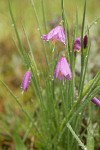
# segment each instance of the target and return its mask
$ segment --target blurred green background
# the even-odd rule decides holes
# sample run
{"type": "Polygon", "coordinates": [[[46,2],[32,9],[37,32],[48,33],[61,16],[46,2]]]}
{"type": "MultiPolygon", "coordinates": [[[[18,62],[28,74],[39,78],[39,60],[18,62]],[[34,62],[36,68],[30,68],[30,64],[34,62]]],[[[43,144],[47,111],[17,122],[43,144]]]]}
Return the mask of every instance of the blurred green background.
{"type": "MultiPolygon", "coordinates": [[[[9,11],[8,2],[7,0],[0,0],[0,79],[6,82],[9,86],[20,99],[25,107],[32,115],[36,108],[36,104],[35,100],[34,91],[31,91],[31,88],[29,88],[28,92],[23,95],[21,93],[21,83],[25,69],[22,61],[17,51],[14,41],[17,43],[13,25],[11,19],[9,11]],[[31,106],[31,105],[33,105],[33,110],[31,106]]],[[[22,136],[23,136],[26,130],[29,123],[25,116],[24,116],[19,108],[5,88],[0,84],[0,144],[2,149],[3,146],[8,148],[13,149],[12,137],[14,129],[22,136]],[[23,119],[24,124],[20,124],[21,119],[23,119]]],[[[22,26],[24,26],[31,43],[37,63],[44,63],[42,50],[41,39],[39,34],[35,16],[34,17],[34,12],[31,4],[31,0],[10,0],[12,9],[18,29],[19,33],[25,49],[27,50],[26,38],[25,40],[22,26]]],[[[89,62],[89,69],[90,77],[93,77],[98,69],[100,69],[100,22],[99,22],[93,26],[90,31],[91,43],[91,50],[89,62]]],[[[61,20],[61,0],[44,0],[44,4],[46,21],[48,31],[55,26],[58,25],[61,20]]],[[[84,0],[65,0],[65,4],[64,6],[66,16],[69,21],[70,31],[75,21],[75,13],[77,7],[79,19],[79,24],[80,26],[82,21],[83,5],[84,0]]],[[[89,26],[100,14],[100,0],[87,0],[87,5],[86,22],[89,26]]],[[[41,25],[42,33],[45,33],[45,30],[43,20],[41,4],[41,0],[34,0],[39,19],[41,25]]],[[[94,115],[95,116],[100,112],[96,109],[94,115]]],[[[77,61],[77,66],[80,66],[78,59],[77,61]]],[[[30,137],[34,136],[31,132],[30,137]]],[[[97,148],[98,146],[98,140],[97,142],[97,148]]],[[[95,117],[94,121],[97,120],[95,117]]],[[[78,71],[78,68],[75,69],[78,71]]]]}

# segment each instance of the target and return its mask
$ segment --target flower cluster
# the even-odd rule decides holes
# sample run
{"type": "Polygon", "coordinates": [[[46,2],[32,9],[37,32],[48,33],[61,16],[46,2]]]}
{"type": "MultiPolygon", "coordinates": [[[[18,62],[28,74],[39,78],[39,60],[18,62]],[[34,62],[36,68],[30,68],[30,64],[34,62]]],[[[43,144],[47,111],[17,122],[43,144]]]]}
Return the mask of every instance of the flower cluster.
{"type": "MultiPolygon", "coordinates": [[[[61,56],[59,59],[57,64],[56,67],[54,74],[54,77],[60,79],[58,80],[62,80],[66,79],[70,80],[72,76],[71,73],[70,67],[65,57],[66,56],[61,56]]],[[[60,25],[56,27],[50,31],[47,35],[43,35],[42,38],[43,40],[47,41],[51,39],[54,44],[56,41],[60,41],[61,42],[65,45],[66,45],[65,41],[66,43],[66,38],[65,31],[62,26],[61,27],[60,25]]]]}
{"type": "MultiPolygon", "coordinates": [[[[60,80],[65,80],[63,79],[71,80],[72,76],[71,70],[69,65],[65,57],[66,56],[61,56],[59,59],[57,64],[56,67],[54,74],[54,77],[59,79],[60,80]]],[[[49,41],[51,39],[54,44],[55,44],[56,41],[60,41],[61,42],[65,45],[66,45],[66,38],[65,31],[62,26],[59,25],[53,29],[47,34],[42,36],[42,39],[45,41],[49,41]]],[[[24,76],[24,78],[22,82],[22,87],[23,91],[27,91],[27,87],[28,88],[31,76],[31,72],[29,71],[27,71],[24,76]]],[[[81,41],[80,37],[78,37],[75,39],[74,46],[74,51],[80,51],[81,47],[81,41]]],[[[84,48],[86,48],[87,47],[88,39],[86,34],[84,37],[84,48]]]]}
{"type": "MultiPolygon", "coordinates": [[[[63,54],[59,59],[54,72],[54,77],[60,79],[58,80],[63,80],[68,79],[66,80],[71,80],[72,76],[71,70],[67,60],[66,59],[66,58],[63,54]]],[[[66,38],[65,31],[62,26],[58,25],[60,26],[58,26],[53,29],[47,34],[42,36],[42,39],[45,41],[49,41],[51,39],[54,44],[55,44],[56,41],[61,41],[65,46],[66,44],[66,38]]],[[[27,71],[24,76],[22,83],[22,87],[23,91],[27,91],[30,81],[31,77],[31,72],[29,71],[27,71]]],[[[81,49],[81,39],[80,37],[76,37],[74,44],[74,51],[78,51],[78,53],[81,49]]],[[[85,34],[83,41],[84,50],[86,47],[87,49],[88,39],[87,34],[86,36],[85,34]]],[[[98,100],[95,96],[92,100],[92,102],[98,106],[100,106],[100,100],[98,100]]]]}

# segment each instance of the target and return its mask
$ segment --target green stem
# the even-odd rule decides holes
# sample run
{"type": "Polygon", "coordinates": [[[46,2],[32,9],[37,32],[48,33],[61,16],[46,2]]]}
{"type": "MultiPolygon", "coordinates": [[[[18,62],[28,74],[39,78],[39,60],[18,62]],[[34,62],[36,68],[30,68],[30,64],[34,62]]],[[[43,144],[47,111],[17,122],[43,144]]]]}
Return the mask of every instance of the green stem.
{"type": "Polygon", "coordinates": [[[78,143],[81,147],[83,150],[87,150],[86,146],[84,145],[76,134],[69,123],[67,123],[67,126],[70,131],[75,139],[76,139],[78,143]]]}
{"type": "Polygon", "coordinates": [[[62,12],[62,16],[63,26],[65,30],[65,23],[64,10],[64,0],[61,0],[61,6],[62,12]]]}
{"type": "Polygon", "coordinates": [[[88,94],[84,100],[84,101],[80,106],[79,108],[78,106],[78,108],[75,112],[70,118],[68,122],[71,122],[76,115],[82,111],[85,106],[90,102],[88,101],[91,101],[94,96],[100,91],[100,86],[97,86],[92,92],[92,94],[88,94]]]}
{"type": "MultiPolygon", "coordinates": [[[[85,106],[88,102],[88,97],[91,97],[89,96],[93,95],[93,89],[95,93],[99,91],[100,86],[97,86],[95,89],[95,87],[100,79],[100,71],[96,76],[94,81],[90,86],[89,91],[87,91],[86,95],[82,97],[81,101],[82,100],[83,101],[84,99],[84,101],[80,106],[80,107],[76,107],[79,106],[80,103],[79,104],[80,100],[79,97],[77,101],[75,104],[74,104],[72,108],[68,114],[63,120],[61,124],[60,129],[61,134],[63,134],[63,131],[61,130],[64,130],[64,126],[69,120],[72,121],[73,117],[77,115],[85,106]],[[77,108],[78,108],[76,111],[74,110],[77,108]],[[86,98],[87,100],[85,101],[86,98]]],[[[92,97],[91,98],[92,100],[92,97]]]]}
{"type": "MultiPolygon", "coordinates": [[[[83,102],[84,103],[79,106],[81,107],[78,107],[78,108],[74,113],[69,119],[67,118],[68,119],[63,121],[66,121],[66,125],[67,123],[69,123],[74,119],[77,114],[78,116],[78,113],[82,112],[82,111],[84,108],[91,100],[100,90],[100,86],[99,86],[96,88],[95,89],[92,93],[91,96],[89,95],[88,97],[90,98],[85,99],[87,100],[83,102]]],[[[57,143],[56,143],[57,145],[60,141],[62,137],[64,132],[65,132],[66,128],[66,126],[65,124],[65,127],[61,130],[60,131],[57,143]]]]}
{"type": "Polygon", "coordinates": [[[27,129],[25,134],[23,138],[23,142],[25,142],[29,134],[29,133],[31,130],[33,126],[33,124],[34,123],[30,122],[29,127],[27,129]]]}
{"type": "Polygon", "coordinates": [[[44,7],[44,0],[41,0],[42,9],[43,19],[45,30],[46,34],[47,33],[47,29],[46,22],[45,14],[44,7]]]}
{"type": "Polygon", "coordinates": [[[82,26],[81,39],[81,73],[80,77],[79,90],[79,94],[80,100],[82,95],[84,84],[83,78],[84,68],[84,54],[83,49],[84,51],[83,46],[84,46],[83,43],[83,37],[84,31],[85,21],[86,7],[86,0],[85,0],[84,4],[84,8],[83,17],[82,26]]]}
{"type": "MultiPolygon", "coordinates": [[[[33,9],[34,11],[35,16],[37,23],[40,35],[41,38],[42,34],[40,24],[38,17],[36,8],[35,7],[34,1],[32,0],[31,0],[33,9]]],[[[49,63],[47,54],[45,45],[42,39],[43,46],[44,46],[43,50],[48,67],[49,65],[49,63]]]]}
{"type": "Polygon", "coordinates": [[[20,54],[22,58],[26,68],[28,69],[29,67],[29,63],[28,58],[25,52],[24,53],[24,48],[20,39],[19,34],[17,30],[17,28],[14,18],[11,7],[10,2],[9,0],[8,1],[9,9],[11,18],[14,25],[14,28],[18,42],[19,46],[18,51],[20,54]]]}
{"type": "Polygon", "coordinates": [[[86,31],[87,33],[89,29],[90,30],[91,29],[93,25],[97,24],[100,20],[100,16],[96,18],[89,26],[87,31],[86,31]]]}
{"type": "Polygon", "coordinates": [[[33,125],[38,133],[39,133],[40,136],[41,134],[34,122],[34,121],[30,115],[28,113],[23,107],[18,98],[19,97],[16,97],[6,84],[1,80],[0,81],[6,88],[15,100],[21,109],[27,117],[33,124],[33,125]]]}

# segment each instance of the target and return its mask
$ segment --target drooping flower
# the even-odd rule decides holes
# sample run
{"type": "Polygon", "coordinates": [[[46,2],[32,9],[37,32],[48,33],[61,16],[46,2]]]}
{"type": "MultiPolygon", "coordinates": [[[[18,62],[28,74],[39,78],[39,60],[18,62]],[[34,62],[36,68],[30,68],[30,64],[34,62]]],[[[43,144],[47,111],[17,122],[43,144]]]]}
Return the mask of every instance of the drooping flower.
{"type": "Polygon", "coordinates": [[[92,99],[92,101],[95,105],[100,106],[100,100],[95,97],[92,99]]]}
{"type": "Polygon", "coordinates": [[[30,81],[31,77],[31,72],[29,71],[27,71],[24,76],[23,78],[22,85],[21,84],[22,89],[24,92],[27,91],[30,81]]]}
{"type": "Polygon", "coordinates": [[[83,40],[84,48],[84,50],[87,46],[88,42],[88,37],[89,36],[85,35],[83,40]]]}
{"type": "Polygon", "coordinates": [[[45,41],[49,41],[51,39],[54,44],[56,41],[60,41],[65,45],[66,45],[65,42],[66,39],[65,32],[62,26],[58,25],[60,26],[58,26],[53,29],[47,34],[42,36],[42,39],[45,41]]]}
{"type": "Polygon", "coordinates": [[[57,64],[56,67],[54,74],[54,77],[59,79],[60,80],[68,79],[69,81],[72,77],[72,74],[68,63],[65,57],[63,56],[61,56],[60,59],[59,59],[57,64]]]}
{"type": "Polygon", "coordinates": [[[80,37],[78,37],[75,39],[74,46],[74,51],[78,51],[79,52],[81,48],[81,41],[80,37]]]}

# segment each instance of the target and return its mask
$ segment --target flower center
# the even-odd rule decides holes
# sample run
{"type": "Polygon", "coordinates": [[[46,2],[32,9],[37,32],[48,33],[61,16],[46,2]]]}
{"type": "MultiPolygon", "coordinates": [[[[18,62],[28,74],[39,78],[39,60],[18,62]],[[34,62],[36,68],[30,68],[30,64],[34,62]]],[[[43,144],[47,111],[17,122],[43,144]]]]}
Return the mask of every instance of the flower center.
{"type": "Polygon", "coordinates": [[[59,73],[60,78],[61,77],[63,76],[63,75],[61,71],[59,73]]]}
{"type": "Polygon", "coordinates": [[[57,40],[55,37],[52,41],[53,45],[54,43],[54,46],[57,40]]]}

